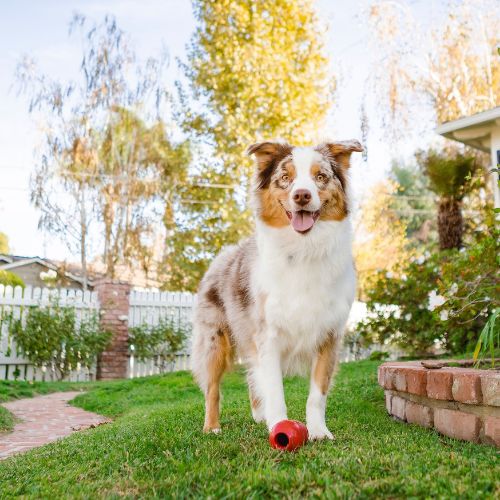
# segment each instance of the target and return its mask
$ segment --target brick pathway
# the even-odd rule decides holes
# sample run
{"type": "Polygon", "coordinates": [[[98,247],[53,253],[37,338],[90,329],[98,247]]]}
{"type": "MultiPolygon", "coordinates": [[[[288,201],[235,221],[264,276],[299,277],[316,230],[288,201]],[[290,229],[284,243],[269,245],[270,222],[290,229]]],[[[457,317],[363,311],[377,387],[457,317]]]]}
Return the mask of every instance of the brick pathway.
{"type": "Polygon", "coordinates": [[[0,461],[14,454],[38,447],[71,434],[76,431],[81,430],[101,424],[109,422],[108,418],[68,405],[67,402],[78,396],[80,392],[61,392],[32,398],[17,400],[2,405],[21,421],[17,423],[11,433],[0,434],[0,461]]]}

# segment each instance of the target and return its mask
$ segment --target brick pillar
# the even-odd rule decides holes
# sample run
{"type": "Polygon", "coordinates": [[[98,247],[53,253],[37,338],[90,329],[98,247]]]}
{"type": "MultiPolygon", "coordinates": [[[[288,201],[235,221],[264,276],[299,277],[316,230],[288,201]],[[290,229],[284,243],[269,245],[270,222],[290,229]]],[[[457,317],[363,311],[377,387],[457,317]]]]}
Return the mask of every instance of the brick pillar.
{"type": "Polygon", "coordinates": [[[102,328],[112,332],[113,336],[111,341],[107,348],[99,357],[97,367],[97,379],[102,380],[117,379],[126,378],[127,374],[128,360],[128,324],[129,304],[130,284],[122,281],[107,279],[96,282],[95,291],[97,291],[100,304],[100,323],[102,328]]]}

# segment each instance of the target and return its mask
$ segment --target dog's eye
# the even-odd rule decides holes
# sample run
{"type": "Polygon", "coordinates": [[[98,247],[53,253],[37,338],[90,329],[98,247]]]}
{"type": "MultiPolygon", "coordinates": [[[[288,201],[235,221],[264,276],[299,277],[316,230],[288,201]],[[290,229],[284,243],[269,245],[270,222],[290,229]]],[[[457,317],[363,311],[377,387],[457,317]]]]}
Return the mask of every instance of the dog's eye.
{"type": "Polygon", "coordinates": [[[281,181],[286,182],[290,181],[289,180],[289,175],[285,174],[284,173],[281,177],[281,181]]]}
{"type": "Polygon", "coordinates": [[[325,182],[326,180],[326,175],[325,175],[321,173],[319,173],[318,175],[317,173],[316,180],[319,182],[325,182]]]}

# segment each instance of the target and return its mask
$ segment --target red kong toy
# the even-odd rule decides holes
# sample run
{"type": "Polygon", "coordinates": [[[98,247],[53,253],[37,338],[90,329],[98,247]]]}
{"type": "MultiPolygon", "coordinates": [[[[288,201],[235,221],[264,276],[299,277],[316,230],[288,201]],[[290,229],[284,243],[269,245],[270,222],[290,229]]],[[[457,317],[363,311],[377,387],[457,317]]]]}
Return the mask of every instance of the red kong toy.
{"type": "Polygon", "coordinates": [[[292,420],[283,420],[274,425],[270,433],[269,439],[270,445],[274,448],[285,451],[293,451],[302,446],[308,441],[308,434],[307,427],[300,422],[292,420]]]}

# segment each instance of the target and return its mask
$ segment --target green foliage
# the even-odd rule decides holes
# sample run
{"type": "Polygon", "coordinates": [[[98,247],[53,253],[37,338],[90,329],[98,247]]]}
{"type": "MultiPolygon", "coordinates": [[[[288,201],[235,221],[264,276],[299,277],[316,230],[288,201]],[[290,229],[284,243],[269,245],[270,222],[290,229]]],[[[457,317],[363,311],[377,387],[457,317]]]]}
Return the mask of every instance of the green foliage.
{"type": "Polygon", "coordinates": [[[7,270],[0,270],[0,284],[2,284],[6,286],[10,286],[14,287],[18,286],[25,287],[25,284],[23,280],[19,276],[14,273],[7,270]]]}
{"type": "Polygon", "coordinates": [[[8,254],[9,252],[9,241],[7,235],[4,233],[0,232],[0,254],[8,254]]]}
{"type": "Polygon", "coordinates": [[[390,206],[398,215],[400,219],[405,223],[407,230],[407,236],[410,240],[412,245],[420,247],[430,245],[436,241],[437,237],[435,230],[432,226],[431,219],[434,218],[433,212],[435,207],[434,198],[427,185],[427,180],[422,174],[420,168],[414,164],[409,164],[393,163],[390,173],[390,177],[398,184],[393,197],[390,200],[390,206]]]}
{"type": "Polygon", "coordinates": [[[334,85],[329,73],[329,63],[323,43],[324,34],[310,0],[279,0],[271,2],[263,0],[194,0],[194,12],[198,25],[188,51],[188,62],[182,65],[189,84],[188,88],[180,86],[180,105],[177,115],[180,125],[198,147],[192,171],[193,185],[179,188],[183,203],[182,215],[176,218],[177,227],[169,242],[172,246],[164,265],[169,274],[169,288],[195,290],[209,262],[222,246],[236,242],[251,231],[251,214],[247,207],[246,198],[252,172],[252,161],[244,154],[247,147],[258,140],[281,137],[298,144],[310,141],[321,131],[332,100],[334,85]]]}
{"type": "Polygon", "coordinates": [[[382,351],[375,351],[370,353],[369,360],[374,361],[382,361],[388,358],[389,357],[389,353],[382,351]]]}
{"type": "Polygon", "coordinates": [[[26,314],[25,320],[14,318],[12,312],[2,318],[2,322],[7,322],[9,333],[14,340],[20,353],[26,357],[36,366],[40,368],[54,369],[61,380],[72,370],[82,367],[91,368],[96,361],[98,355],[105,349],[111,338],[111,333],[100,329],[97,313],[78,321],[75,308],[61,306],[56,303],[48,307],[31,306],[26,314]]]}
{"type": "Polygon", "coordinates": [[[422,166],[423,170],[429,181],[429,188],[435,193],[441,197],[445,197],[457,200],[461,200],[468,190],[470,186],[469,182],[476,168],[476,161],[474,157],[470,156],[465,156],[460,153],[456,153],[452,156],[448,153],[439,153],[433,150],[425,153],[421,152],[416,155],[422,166]]]}
{"type": "Polygon", "coordinates": [[[185,327],[169,317],[161,318],[157,325],[150,325],[147,323],[129,329],[129,342],[133,349],[134,356],[141,361],[149,359],[153,359],[156,365],[160,368],[161,372],[166,371],[175,359],[175,355],[181,351],[184,346],[188,333],[185,327]]]}
{"type": "Polygon", "coordinates": [[[427,254],[406,264],[401,263],[399,267],[392,272],[379,271],[368,285],[366,294],[369,317],[359,324],[357,329],[367,343],[393,343],[412,353],[423,354],[430,350],[435,344],[436,339],[442,341],[441,332],[435,330],[436,322],[433,312],[428,309],[428,295],[436,288],[439,275],[436,258],[427,254]]]}
{"type": "Polygon", "coordinates": [[[490,355],[492,368],[495,368],[495,359],[496,353],[500,348],[500,309],[496,309],[488,320],[481,333],[474,352],[473,357],[477,367],[479,365],[480,361],[486,354],[490,355]]]}
{"type": "Polygon", "coordinates": [[[488,317],[500,306],[500,297],[498,293],[498,269],[500,269],[500,250],[499,239],[500,233],[495,226],[495,221],[491,221],[492,225],[472,244],[464,250],[452,252],[448,258],[444,259],[441,268],[441,278],[438,284],[438,292],[444,297],[445,301],[437,310],[441,318],[448,317],[444,323],[449,333],[449,348],[454,352],[471,350],[476,343],[488,317]]]}
{"type": "Polygon", "coordinates": [[[471,351],[488,317],[500,304],[497,290],[498,284],[497,274],[500,263],[499,257],[498,232],[493,226],[465,250],[451,250],[432,254],[428,253],[407,263],[403,263],[391,273],[379,272],[369,285],[367,307],[371,316],[358,325],[358,331],[367,343],[395,343],[412,354],[422,355],[439,346],[451,353],[460,353],[471,351]]]}

